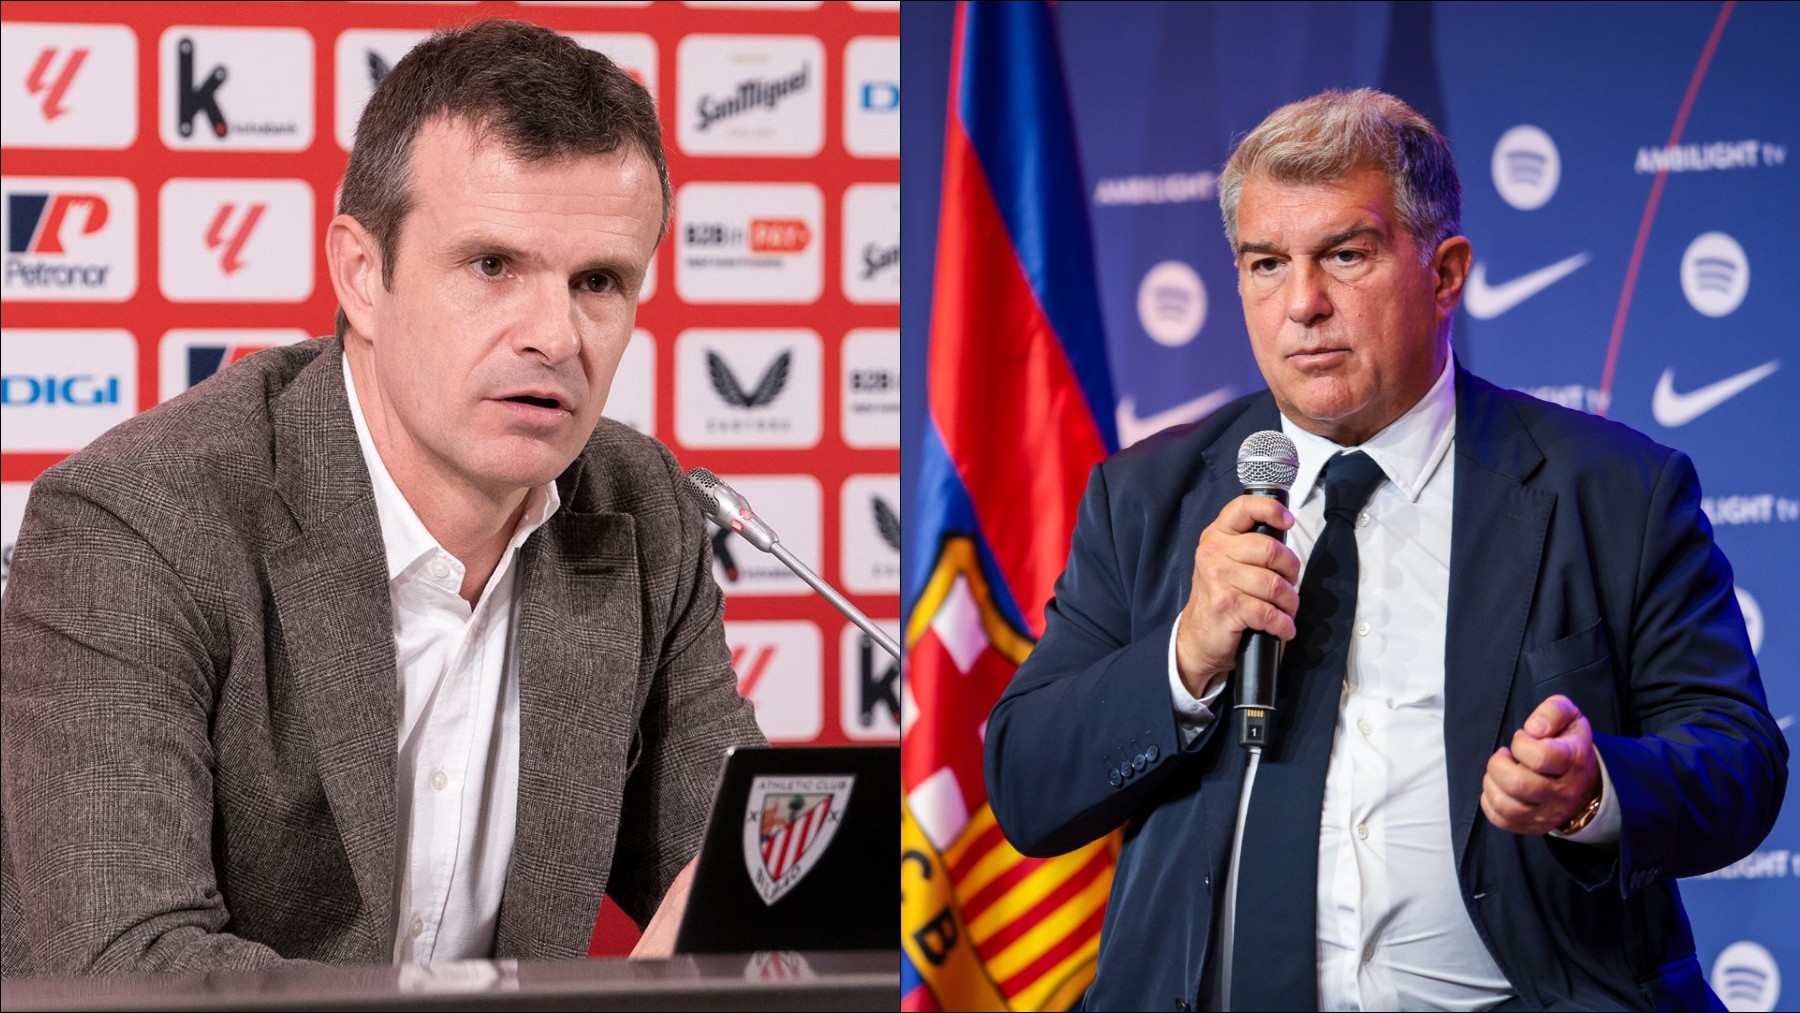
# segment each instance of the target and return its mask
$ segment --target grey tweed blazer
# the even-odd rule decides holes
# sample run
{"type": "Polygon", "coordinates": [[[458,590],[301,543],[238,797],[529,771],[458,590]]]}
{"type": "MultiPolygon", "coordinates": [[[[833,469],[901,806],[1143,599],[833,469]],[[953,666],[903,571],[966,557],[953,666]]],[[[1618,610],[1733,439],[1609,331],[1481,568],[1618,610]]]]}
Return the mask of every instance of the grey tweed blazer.
{"type": "MultiPolygon", "coordinates": [[[[265,966],[283,960],[389,962],[395,930],[397,677],[383,549],[372,492],[347,405],[339,340],[323,339],[261,353],[167,404],[133,419],[43,475],[34,486],[15,552],[0,639],[0,971],[8,976],[265,966]]],[[[697,846],[725,747],[762,742],[749,704],[736,693],[704,524],[666,447],[604,419],[581,456],[558,480],[564,507],[522,546],[517,641],[521,713],[517,835],[498,921],[496,957],[549,958],[585,955],[603,892],[642,925],[697,846]]]]}

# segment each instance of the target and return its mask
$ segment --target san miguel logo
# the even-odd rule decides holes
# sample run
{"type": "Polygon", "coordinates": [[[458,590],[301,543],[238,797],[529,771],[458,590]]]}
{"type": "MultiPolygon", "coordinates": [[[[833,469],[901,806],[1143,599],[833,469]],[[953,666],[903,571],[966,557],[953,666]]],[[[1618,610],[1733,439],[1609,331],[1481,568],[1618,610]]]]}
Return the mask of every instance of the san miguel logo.
{"type": "Polygon", "coordinates": [[[746,393],[729,365],[716,353],[708,350],[706,357],[709,374],[714,390],[725,403],[734,407],[749,409],[767,406],[777,398],[787,383],[792,354],[787,350],[778,355],[762,375],[753,389],[746,393]]]}
{"type": "Polygon", "coordinates": [[[811,62],[806,62],[796,73],[787,76],[747,80],[739,83],[735,90],[723,96],[701,95],[697,101],[695,129],[704,132],[719,123],[757,109],[775,109],[785,98],[805,91],[810,83],[811,62]]]}
{"type": "Polygon", "coordinates": [[[765,904],[770,906],[791,891],[822,858],[841,824],[855,779],[853,775],[831,776],[757,776],[749,791],[743,830],[744,855],[750,880],[765,904]]]}

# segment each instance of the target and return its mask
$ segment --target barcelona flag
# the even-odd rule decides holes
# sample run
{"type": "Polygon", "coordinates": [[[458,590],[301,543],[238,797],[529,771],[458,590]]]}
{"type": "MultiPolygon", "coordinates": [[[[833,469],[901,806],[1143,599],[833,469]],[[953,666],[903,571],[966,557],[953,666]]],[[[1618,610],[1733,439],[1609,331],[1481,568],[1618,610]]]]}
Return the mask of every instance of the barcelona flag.
{"type": "Polygon", "coordinates": [[[1063,565],[1088,471],[1118,445],[1088,229],[1067,98],[1048,4],[965,1],[957,10],[927,379],[930,417],[921,446],[916,535],[929,555],[911,582],[902,724],[902,1009],[1047,1010],[1073,1007],[1091,982],[1116,852],[1116,835],[1055,859],[1026,859],[1005,841],[988,804],[982,773],[982,738],[988,713],[1043,629],[1045,605],[1063,565]]]}

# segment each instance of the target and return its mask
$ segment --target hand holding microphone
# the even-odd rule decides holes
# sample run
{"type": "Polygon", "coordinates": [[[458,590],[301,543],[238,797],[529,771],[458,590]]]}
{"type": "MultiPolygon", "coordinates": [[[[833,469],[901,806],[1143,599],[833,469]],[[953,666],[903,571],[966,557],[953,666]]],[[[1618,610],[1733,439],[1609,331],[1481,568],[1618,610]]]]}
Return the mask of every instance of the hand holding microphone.
{"type": "Polygon", "coordinates": [[[1248,437],[1239,455],[1239,474],[1247,493],[1229,502],[1203,533],[1196,548],[1190,595],[1181,615],[1176,646],[1177,665],[1187,691],[1198,698],[1229,671],[1240,671],[1234,694],[1236,709],[1273,709],[1276,643],[1295,636],[1294,615],[1298,607],[1299,559],[1281,540],[1294,521],[1284,502],[1298,468],[1293,443],[1279,432],[1267,431],[1248,437]]]}

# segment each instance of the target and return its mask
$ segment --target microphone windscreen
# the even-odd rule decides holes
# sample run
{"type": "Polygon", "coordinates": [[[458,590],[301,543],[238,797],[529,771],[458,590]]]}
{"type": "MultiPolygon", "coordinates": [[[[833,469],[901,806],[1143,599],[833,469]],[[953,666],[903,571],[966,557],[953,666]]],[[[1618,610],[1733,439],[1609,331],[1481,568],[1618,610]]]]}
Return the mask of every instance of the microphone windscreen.
{"type": "Polygon", "coordinates": [[[1249,435],[1241,445],[1237,459],[1237,470],[1240,483],[1247,489],[1279,489],[1285,491],[1293,485],[1298,473],[1297,449],[1291,439],[1278,430],[1266,430],[1249,435]]]}

